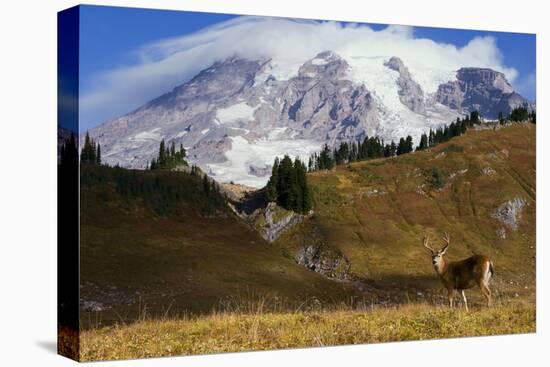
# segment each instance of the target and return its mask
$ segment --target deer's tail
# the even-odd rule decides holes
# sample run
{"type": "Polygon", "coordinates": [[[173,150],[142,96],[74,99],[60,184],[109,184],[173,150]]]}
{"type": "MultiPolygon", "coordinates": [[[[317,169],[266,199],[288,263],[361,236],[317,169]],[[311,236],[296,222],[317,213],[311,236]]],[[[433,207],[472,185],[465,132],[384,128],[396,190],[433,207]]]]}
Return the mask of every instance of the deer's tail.
{"type": "Polygon", "coordinates": [[[488,272],[489,272],[491,277],[493,277],[494,273],[494,266],[492,261],[489,261],[489,267],[488,272]]]}

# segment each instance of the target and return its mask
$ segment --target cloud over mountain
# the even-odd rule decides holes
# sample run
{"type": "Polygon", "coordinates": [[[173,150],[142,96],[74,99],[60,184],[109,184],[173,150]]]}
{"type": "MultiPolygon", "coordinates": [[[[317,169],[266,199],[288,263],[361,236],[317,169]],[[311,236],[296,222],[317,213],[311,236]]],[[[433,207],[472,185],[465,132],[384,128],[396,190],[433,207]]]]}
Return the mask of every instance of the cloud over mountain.
{"type": "Polygon", "coordinates": [[[276,65],[279,79],[294,77],[304,61],[325,50],[333,50],[347,59],[353,67],[354,60],[365,58],[399,56],[425,92],[432,93],[458,69],[464,66],[485,67],[503,72],[511,83],[516,79],[518,72],[504,64],[502,55],[493,37],[476,37],[463,47],[415,37],[414,28],[403,26],[390,26],[378,32],[365,25],[265,17],[239,17],[204,29],[198,32],[180,37],[161,40],[143,46],[136,51],[139,61],[134,64],[106,71],[96,76],[91,88],[81,94],[81,118],[84,124],[89,126],[123,114],[188,80],[214,62],[235,56],[252,59],[271,58],[276,65]]]}

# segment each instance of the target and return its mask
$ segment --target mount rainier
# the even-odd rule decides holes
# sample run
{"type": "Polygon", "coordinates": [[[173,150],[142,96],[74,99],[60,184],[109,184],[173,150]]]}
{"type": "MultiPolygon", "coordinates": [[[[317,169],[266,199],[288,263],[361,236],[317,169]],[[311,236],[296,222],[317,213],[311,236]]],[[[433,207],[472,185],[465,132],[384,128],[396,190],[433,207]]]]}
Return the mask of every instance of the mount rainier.
{"type": "Polygon", "coordinates": [[[90,130],[90,135],[101,143],[104,162],[134,168],[144,168],[157,153],[160,140],[182,144],[188,151],[189,159],[218,181],[238,183],[260,188],[268,181],[274,157],[286,154],[306,159],[326,143],[330,146],[346,141],[376,135],[388,142],[410,134],[416,142],[422,133],[450,122],[464,114],[477,110],[486,118],[495,119],[500,111],[506,115],[517,106],[535,107],[515,91],[502,73],[486,68],[465,67],[458,70],[409,69],[399,57],[362,57],[326,51],[294,65],[283,65],[272,59],[253,60],[235,57],[219,61],[203,70],[190,80],[126,115],[104,123],[90,130]]]}

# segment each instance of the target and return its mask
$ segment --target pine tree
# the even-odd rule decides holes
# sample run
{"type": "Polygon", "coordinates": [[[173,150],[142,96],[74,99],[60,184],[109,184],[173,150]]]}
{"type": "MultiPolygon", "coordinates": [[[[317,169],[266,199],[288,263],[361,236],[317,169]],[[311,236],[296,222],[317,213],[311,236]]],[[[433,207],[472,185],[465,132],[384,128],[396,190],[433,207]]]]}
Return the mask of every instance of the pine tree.
{"type": "Polygon", "coordinates": [[[294,164],[296,174],[297,188],[297,194],[296,211],[302,213],[308,213],[311,209],[311,194],[307,182],[307,178],[305,165],[296,157],[294,164]]]}
{"type": "Polygon", "coordinates": [[[432,129],[430,127],[428,142],[428,144],[431,148],[435,143],[434,141],[435,135],[432,129]]]}
{"type": "Polygon", "coordinates": [[[406,149],[405,153],[409,153],[413,151],[413,145],[412,136],[408,135],[405,140],[406,145],[406,149]]]}
{"type": "Polygon", "coordinates": [[[474,125],[478,125],[481,123],[480,116],[479,112],[477,111],[472,111],[470,114],[470,124],[471,122],[472,126],[474,125]]]}
{"type": "Polygon", "coordinates": [[[102,161],[101,160],[101,150],[99,142],[97,145],[96,158],[96,163],[97,165],[101,165],[102,161]]]}
{"type": "Polygon", "coordinates": [[[284,208],[292,210],[295,205],[295,187],[292,186],[296,181],[295,176],[295,172],[294,167],[292,161],[288,155],[285,155],[280,163],[279,178],[279,184],[277,188],[277,203],[284,208]]]}
{"type": "Polygon", "coordinates": [[[332,156],[331,150],[329,148],[327,144],[325,144],[325,145],[319,156],[319,169],[322,170],[331,170],[334,166],[334,162],[332,156]]]}
{"type": "Polygon", "coordinates": [[[501,110],[498,114],[498,120],[501,125],[505,124],[505,121],[504,116],[501,110]]]}
{"type": "Polygon", "coordinates": [[[279,178],[279,159],[280,158],[276,157],[272,168],[272,173],[266,187],[266,192],[267,200],[270,201],[276,201],[277,199],[277,189],[279,178]]]}
{"type": "Polygon", "coordinates": [[[203,182],[203,190],[206,196],[209,196],[211,187],[209,182],[208,177],[205,173],[203,176],[202,184],[203,182]]]}
{"type": "Polygon", "coordinates": [[[510,120],[515,122],[519,122],[528,120],[529,118],[529,114],[527,108],[523,107],[518,107],[513,109],[510,115],[510,120]]]}
{"type": "Polygon", "coordinates": [[[165,142],[163,138],[160,143],[159,150],[158,160],[158,164],[160,168],[164,168],[166,164],[166,158],[167,154],[166,153],[165,142]]]}
{"type": "Polygon", "coordinates": [[[399,142],[397,146],[396,154],[399,155],[404,154],[406,149],[405,146],[406,145],[405,140],[404,138],[400,138],[399,142]]]}
{"type": "Polygon", "coordinates": [[[396,155],[397,150],[397,146],[393,140],[392,141],[390,145],[390,157],[392,157],[396,155]]]}
{"type": "Polygon", "coordinates": [[[95,142],[90,137],[88,132],[87,131],[85,138],[84,146],[83,147],[81,153],[81,163],[84,164],[95,164],[97,163],[96,152],[95,142]]]}
{"type": "Polygon", "coordinates": [[[415,149],[418,151],[424,150],[428,148],[428,137],[426,134],[422,134],[421,137],[418,147],[415,149]]]}

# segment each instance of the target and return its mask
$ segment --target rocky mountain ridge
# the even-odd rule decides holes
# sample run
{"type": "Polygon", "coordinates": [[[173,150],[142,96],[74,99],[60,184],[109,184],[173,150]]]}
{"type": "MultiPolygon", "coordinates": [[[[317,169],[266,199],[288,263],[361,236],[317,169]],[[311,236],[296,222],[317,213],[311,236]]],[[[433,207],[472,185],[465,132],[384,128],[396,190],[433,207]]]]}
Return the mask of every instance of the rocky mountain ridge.
{"type": "Polygon", "coordinates": [[[341,142],[376,135],[387,141],[410,135],[416,140],[423,132],[449,122],[462,114],[477,110],[488,118],[496,118],[498,112],[506,113],[516,105],[533,105],[514,91],[502,73],[483,68],[463,68],[457,71],[456,79],[440,85],[436,93],[426,93],[400,58],[396,57],[367,60],[365,65],[378,65],[384,68],[376,71],[378,79],[359,82],[347,60],[332,51],[325,51],[306,61],[299,68],[296,75],[286,79],[276,79],[278,65],[269,59],[249,60],[236,57],[216,62],[190,80],[128,114],[100,125],[90,130],[90,135],[102,145],[103,159],[106,163],[144,169],[148,162],[157,152],[159,142],[163,139],[170,143],[182,144],[188,151],[190,160],[220,182],[233,182],[255,187],[262,187],[268,179],[274,157],[287,154],[305,159],[324,144],[335,145],[341,142]]]}

